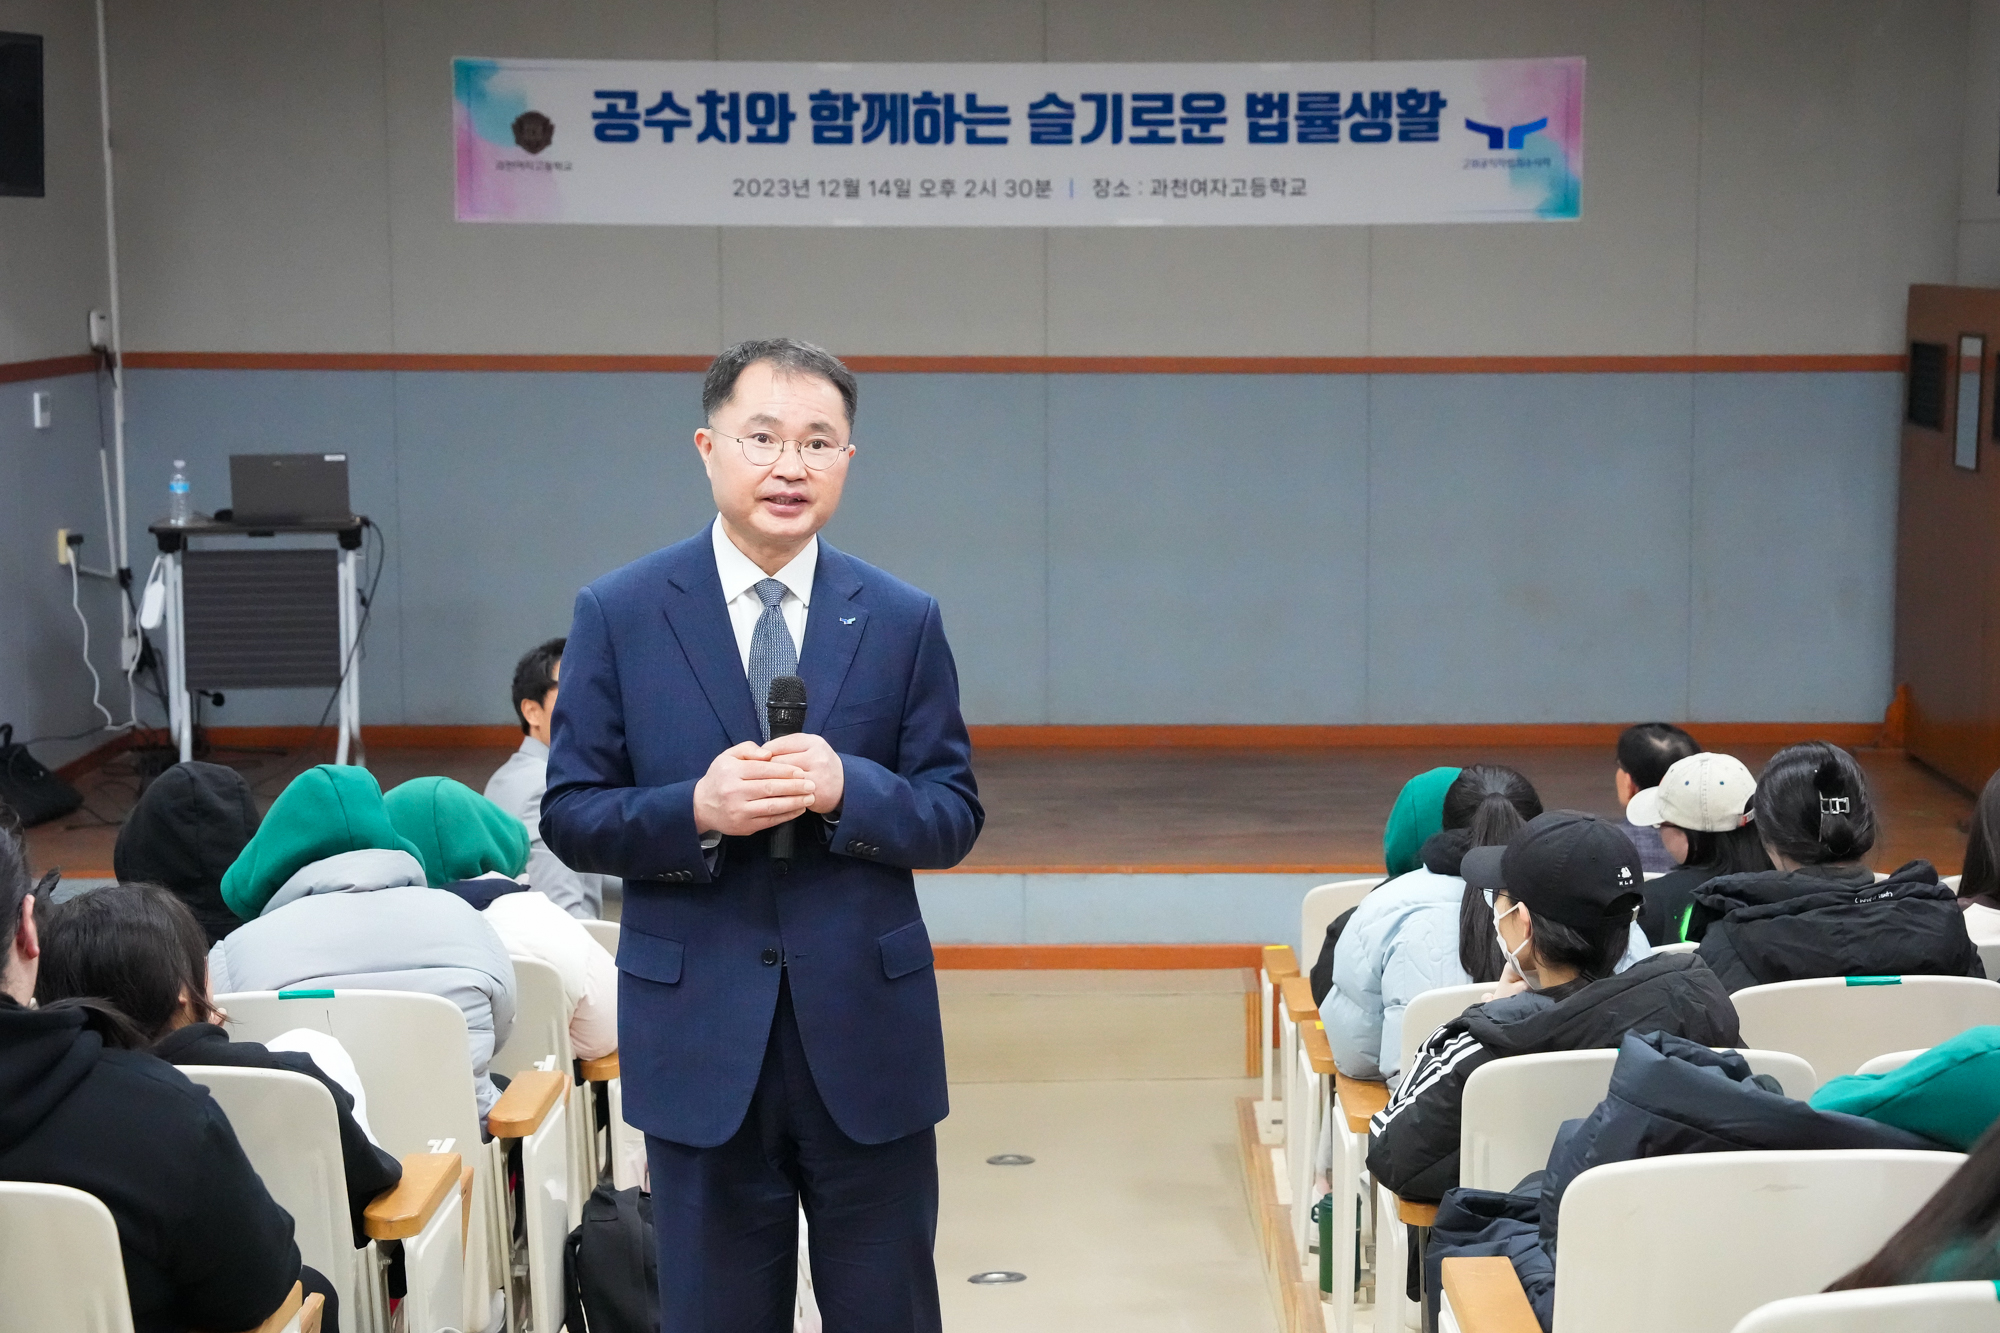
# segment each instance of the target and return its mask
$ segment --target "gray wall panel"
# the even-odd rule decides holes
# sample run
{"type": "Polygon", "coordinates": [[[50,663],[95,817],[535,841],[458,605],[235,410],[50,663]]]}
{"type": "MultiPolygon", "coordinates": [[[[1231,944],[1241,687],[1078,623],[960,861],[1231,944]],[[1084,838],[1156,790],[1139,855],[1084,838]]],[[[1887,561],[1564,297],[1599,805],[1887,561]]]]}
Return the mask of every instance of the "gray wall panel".
{"type": "Polygon", "coordinates": [[[1686,715],[1690,380],[1684,375],[1542,375],[1538,376],[1376,376],[1372,382],[1368,596],[1370,722],[1472,722],[1617,721],[1657,714],[1686,715]]]}
{"type": "Polygon", "coordinates": [[[1819,721],[1880,717],[1891,694],[1900,375],[1764,375],[1698,376],[1695,397],[1692,637],[1689,715],[1702,719],[1753,720],[1782,716],[1819,721]]]}
{"type": "Polygon", "coordinates": [[[1050,377],[1050,721],[1062,723],[1353,722],[1364,715],[1361,642],[1367,518],[1365,381],[1361,377],[1108,375],[1050,377]]]}

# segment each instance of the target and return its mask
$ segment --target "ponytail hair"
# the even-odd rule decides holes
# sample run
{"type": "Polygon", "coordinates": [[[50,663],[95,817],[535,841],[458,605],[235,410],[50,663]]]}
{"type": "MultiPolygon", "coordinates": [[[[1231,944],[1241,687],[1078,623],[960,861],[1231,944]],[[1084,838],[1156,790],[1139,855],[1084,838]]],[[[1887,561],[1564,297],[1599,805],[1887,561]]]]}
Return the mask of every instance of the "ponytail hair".
{"type": "MultiPolygon", "coordinates": [[[[1446,791],[1443,806],[1443,828],[1465,830],[1469,847],[1505,845],[1527,822],[1542,813],[1543,806],[1533,785],[1518,771],[1501,765],[1478,764],[1466,767],[1446,791]]],[[[1504,964],[1494,932],[1492,911],[1482,892],[1467,886],[1460,902],[1459,963],[1475,982],[1497,982],[1504,964]]]]}
{"type": "Polygon", "coordinates": [[[1762,840],[1770,849],[1804,866],[1856,862],[1873,847],[1877,833],[1876,818],[1866,777],[1850,753],[1825,741],[1814,741],[1788,747],[1770,759],[1759,776],[1754,804],[1755,824],[1762,840]]]}

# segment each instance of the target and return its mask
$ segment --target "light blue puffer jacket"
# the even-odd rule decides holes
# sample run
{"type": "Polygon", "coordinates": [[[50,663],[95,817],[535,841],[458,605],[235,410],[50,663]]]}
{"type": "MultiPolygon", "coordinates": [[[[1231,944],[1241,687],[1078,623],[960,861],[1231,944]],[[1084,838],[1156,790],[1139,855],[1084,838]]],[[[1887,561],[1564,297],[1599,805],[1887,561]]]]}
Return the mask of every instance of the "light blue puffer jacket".
{"type": "Polygon", "coordinates": [[[1411,998],[1425,990],[1468,984],[1471,980],[1458,961],[1458,918],[1464,883],[1460,878],[1420,868],[1377,887],[1363,899],[1337,942],[1329,992],[1320,1009],[1337,1067],[1348,1077],[1375,1081],[1398,1071],[1403,1011],[1411,998]]]}

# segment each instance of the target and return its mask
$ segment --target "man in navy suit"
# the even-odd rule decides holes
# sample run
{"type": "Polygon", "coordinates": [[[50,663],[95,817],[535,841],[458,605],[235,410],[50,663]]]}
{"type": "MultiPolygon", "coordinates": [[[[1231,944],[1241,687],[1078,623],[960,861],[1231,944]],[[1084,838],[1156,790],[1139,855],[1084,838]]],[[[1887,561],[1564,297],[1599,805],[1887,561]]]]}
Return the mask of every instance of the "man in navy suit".
{"type": "Polygon", "coordinates": [[[624,877],[619,1006],[625,1117],[647,1133],[664,1331],[785,1332],[793,1321],[798,1211],[805,1210],[816,1297],[829,1332],[937,1330],[935,1125],[948,1111],[933,955],[910,872],[954,866],[968,853],[983,823],[953,664],[934,598],[821,542],[816,534],[837,510],[851,456],[856,383],[844,365],[820,348],[785,338],[739,344],[716,358],[703,385],[707,426],[694,435],[720,515],[706,531],[601,577],[578,594],[554,722],[541,826],[549,848],[572,869],[624,877]],[[771,679],[795,673],[808,687],[805,731],[771,740],[765,710],[771,679]],[[769,829],[796,820],[790,861],[768,854],[769,829]]]}

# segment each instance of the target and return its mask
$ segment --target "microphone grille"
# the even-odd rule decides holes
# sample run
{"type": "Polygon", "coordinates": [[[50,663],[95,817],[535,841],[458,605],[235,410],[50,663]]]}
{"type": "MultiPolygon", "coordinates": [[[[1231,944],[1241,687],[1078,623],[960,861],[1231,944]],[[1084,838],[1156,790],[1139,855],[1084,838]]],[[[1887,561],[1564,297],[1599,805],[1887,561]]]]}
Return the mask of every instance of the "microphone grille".
{"type": "Polygon", "coordinates": [[[807,694],[805,682],[798,675],[783,675],[773,679],[769,688],[768,702],[772,705],[804,707],[807,703],[807,694]]]}

